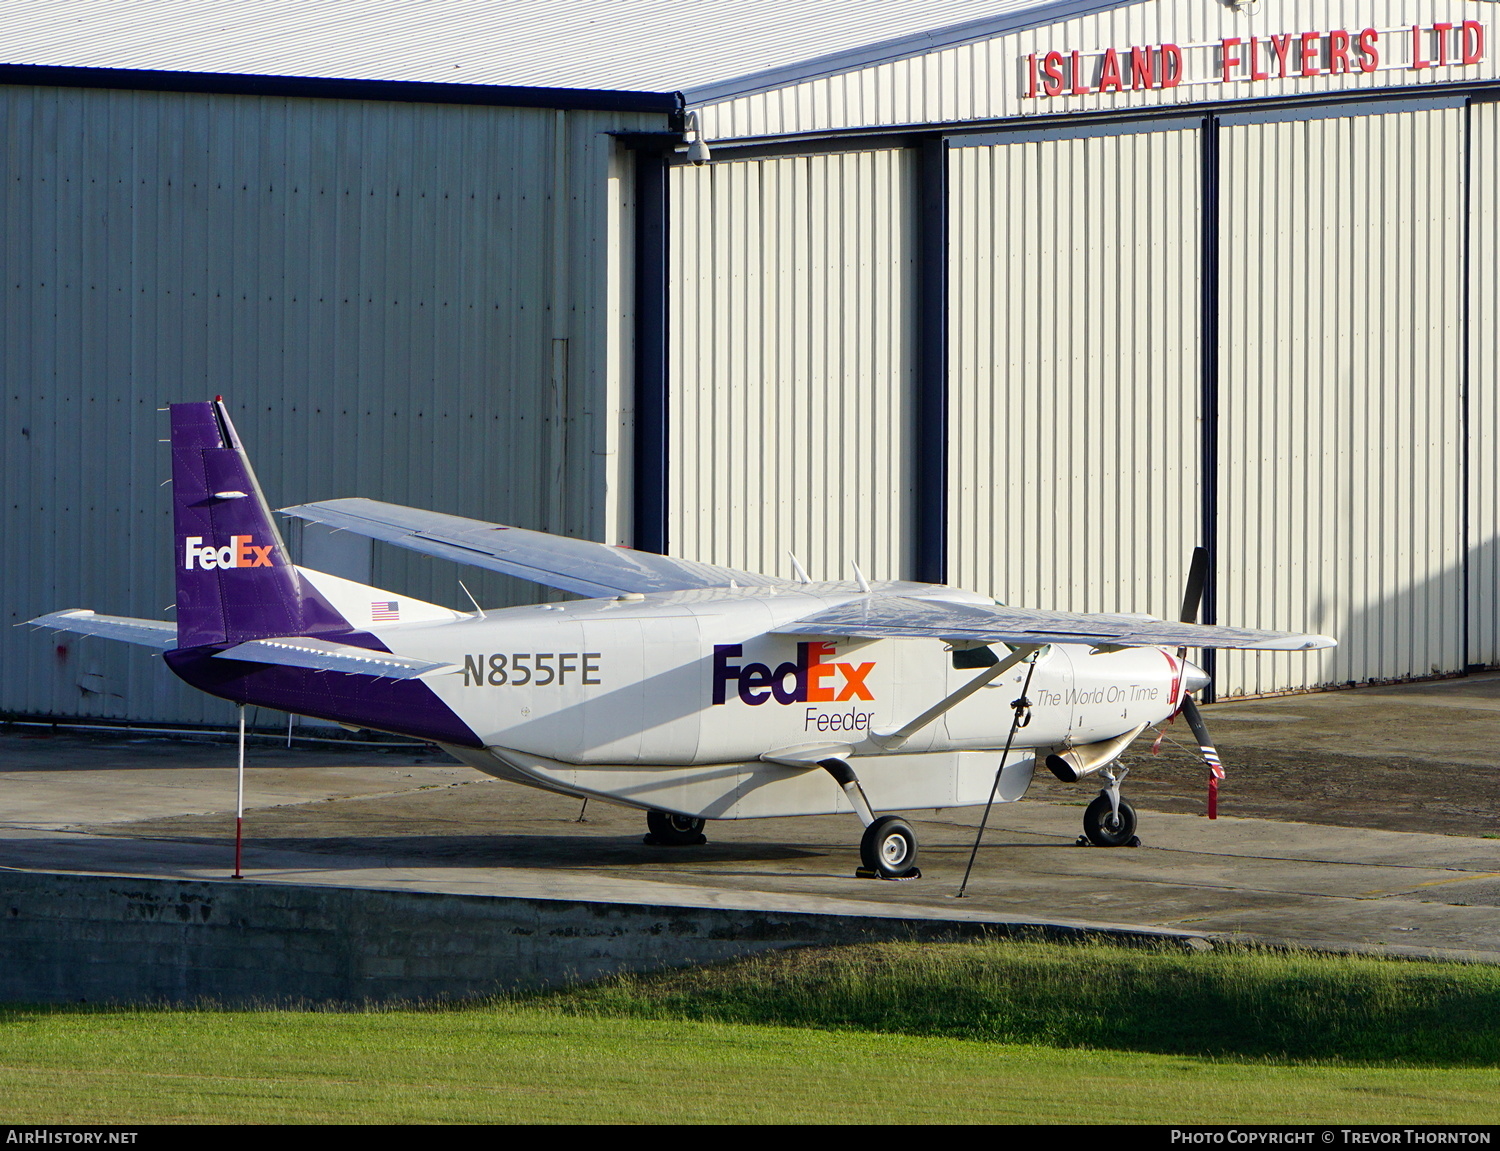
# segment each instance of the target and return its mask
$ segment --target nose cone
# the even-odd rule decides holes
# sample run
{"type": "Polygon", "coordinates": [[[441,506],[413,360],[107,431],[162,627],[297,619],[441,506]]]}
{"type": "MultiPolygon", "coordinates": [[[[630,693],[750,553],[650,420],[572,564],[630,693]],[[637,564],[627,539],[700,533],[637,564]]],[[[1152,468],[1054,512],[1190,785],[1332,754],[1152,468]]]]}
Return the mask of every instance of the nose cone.
{"type": "Polygon", "coordinates": [[[1211,680],[1205,671],[1193,663],[1184,661],[1183,676],[1183,690],[1185,694],[1195,693],[1210,684],[1211,680]]]}

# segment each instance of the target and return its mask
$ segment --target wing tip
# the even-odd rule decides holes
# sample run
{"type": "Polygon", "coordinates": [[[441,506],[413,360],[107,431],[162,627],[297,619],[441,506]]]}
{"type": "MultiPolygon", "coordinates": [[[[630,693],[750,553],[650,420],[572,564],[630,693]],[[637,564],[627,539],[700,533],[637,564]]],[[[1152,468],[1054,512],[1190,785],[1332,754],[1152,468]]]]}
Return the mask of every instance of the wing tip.
{"type": "Polygon", "coordinates": [[[1331,636],[1297,633],[1288,633],[1252,642],[1228,642],[1192,644],[1186,645],[1225,650],[1261,651],[1294,653],[1329,649],[1339,646],[1338,641],[1331,636]]]}
{"type": "Polygon", "coordinates": [[[50,626],[54,621],[87,618],[97,615],[94,609],[79,609],[64,609],[44,614],[16,625],[21,626],[31,625],[40,626],[50,626]]]}

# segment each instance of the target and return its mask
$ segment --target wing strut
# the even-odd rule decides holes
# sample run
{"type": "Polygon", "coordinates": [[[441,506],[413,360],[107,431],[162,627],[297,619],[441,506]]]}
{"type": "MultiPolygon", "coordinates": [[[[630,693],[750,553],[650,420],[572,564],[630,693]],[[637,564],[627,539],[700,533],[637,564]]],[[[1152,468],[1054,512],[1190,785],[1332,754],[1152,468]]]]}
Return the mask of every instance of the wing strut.
{"type": "Polygon", "coordinates": [[[987,823],[1015,737],[1020,728],[1029,723],[1031,704],[1028,694],[1036,665],[1033,661],[1027,672],[1020,697],[1010,703],[1014,713],[1013,721],[985,809],[962,881],[956,897],[961,898],[965,896],[967,885],[987,823]]]}
{"type": "Polygon", "coordinates": [[[983,671],[951,694],[897,730],[888,732],[870,731],[869,738],[878,745],[887,749],[897,748],[915,733],[1013,667],[1027,659],[1047,645],[1038,644],[1017,646],[1010,655],[983,671]]]}

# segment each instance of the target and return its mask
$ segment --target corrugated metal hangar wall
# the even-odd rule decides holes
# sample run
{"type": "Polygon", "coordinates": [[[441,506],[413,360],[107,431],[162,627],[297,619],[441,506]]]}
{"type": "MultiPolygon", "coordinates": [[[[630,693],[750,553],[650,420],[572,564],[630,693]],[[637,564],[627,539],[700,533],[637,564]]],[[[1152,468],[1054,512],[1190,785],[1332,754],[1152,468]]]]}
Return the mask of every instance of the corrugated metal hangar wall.
{"type": "Polygon", "coordinates": [[[915,217],[914,166],[902,151],[879,151],[675,168],[673,174],[671,455],[672,503],[671,551],[704,560],[790,576],[788,553],[795,553],[814,578],[849,579],[851,561],[886,579],[910,568],[912,382],[915,345],[913,295],[915,217]]]}
{"type": "MultiPolygon", "coordinates": [[[[1162,110],[1159,91],[1082,101],[1106,117],[1026,123],[1004,69],[1053,47],[1176,42],[1197,69],[1231,70],[1208,4],[1142,4],[1024,34],[709,105],[699,111],[709,135],[762,135],[737,159],[734,139],[718,141],[708,165],[674,168],[676,395],[673,549],[705,560],[784,571],[786,548],[814,556],[813,576],[841,577],[852,559],[881,577],[930,578],[918,520],[944,515],[946,580],[1014,603],[1069,610],[1175,612],[1191,547],[1205,541],[1215,556],[1211,608],[1219,622],[1332,633],[1342,646],[1310,655],[1227,653],[1216,661],[1220,697],[1449,674],[1500,663],[1497,322],[1497,117],[1494,88],[1443,94],[1406,87],[1378,100],[1336,101],[1337,78],[1267,87],[1324,100],[1162,110]],[[946,227],[945,456],[892,442],[883,412],[900,412],[907,432],[922,421],[922,161],[940,141],[946,227]],[[821,534],[789,491],[825,503],[831,524],[821,534]],[[724,449],[726,412],[752,430],[735,455],[724,449]],[[1010,118],[987,128],[932,122],[988,113],[1010,118]],[[870,232],[867,206],[887,204],[885,231],[870,232]],[[849,338],[866,350],[851,385],[849,338]],[[932,467],[947,477],[942,498],[930,494],[932,467]],[[800,482],[794,468],[818,459],[817,477],[800,482]],[[790,307],[806,322],[768,324],[790,307]],[[895,129],[927,119],[932,134],[895,129]],[[755,531],[724,531],[725,516],[755,531]],[[888,492],[909,501],[895,515],[888,492]]],[[[1464,78],[1453,67],[1414,74],[1410,53],[1459,61],[1461,21],[1474,6],[1390,3],[1358,15],[1383,29],[1389,83],[1464,78]]],[[[1274,15],[1275,27],[1339,28],[1350,5],[1303,3],[1274,15]]],[[[1309,59],[1329,68],[1330,33],[1310,33],[1309,59]]]]}
{"type": "MultiPolygon", "coordinates": [[[[1335,634],[1342,646],[1317,656],[1232,653],[1217,668],[1220,695],[1425,676],[1500,662],[1495,608],[1495,375],[1477,372],[1469,439],[1464,439],[1464,311],[1493,318],[1493,176],[1464,177],[1493,170],[1495,106],[1485,104],[1217,122],[1215,254],[1219,329],[1205,334],[1201,320],[1205,128],[1198,123],[1019,132],[1006,142],[950,137],[949,581],[1007,601],[1066,610],[1172,612],[1191,548],[1202,538],[1205,484],[1216,507],[1219,620],[1335,634]],[[1210,476],[1203,469],[1201,339],[1216,341],[1219,450],[1210,476]],[[1463,258],[1471,224],[1477,249],[1463,258]]],[[[912,148],[677,168],[677,349],[683,365],[673,383],[678,423],[675,549],[702,560],[783,571],[788,548],[814,559],[813,575],[840,578],[854,560],[883,578],[912,577],[910,515],[893,502],[914,485],[912,455],[890,432],[913,424],[914,303],[911,298],[914,180],[912,148]],[[889,200],[896,238],[872,239],[846,204],[889,200]],[[859,181],[831,212],[815,192],[838,179],[859,181]],[[777,307],[793,310],[805,325],[771,324],[777,307]],[[785,198],[779,212],[734,198],[785,198]]],[[[1494,323],[1478,320],[1472,354],[1493,361],[1494,323]]]]}
{"type": "MultiPolygon", "coordinates": [[[[2,88],[7,167],[0,191],[6,285],[3,542],[7,623],[72,605],[147,618],[171,618],[170,506],[164,404],[224,394],[274,506],[355,494],[588,537],[617,532],[609,496],[617,490],[621,377],[618,290],[620,192],[610,131],[665,127],[664,114],[16,86],[2,88]]],[[[171,722],[228,722],[232,706],[182,686],[154,655],[132,646],[44,636],[0,627],[1,708],[10,713],[146,718],[171,722]]],[[[437,602],[464,604],[452,566],[377,545],[373,560],[339,556],[333,570],[437,602]]],[[[473,591],[490,603],[523,602],[535,589],[465,572],[473,591]]]]}
{"type": "MultiPolygon", "coordinates": [[[[158,619],[170,597],[165,456],[151,454],[165,402],[225,393],[277,503],[358,494],[786,574],[794,551],[813,575],[941,579],[1035,607],[1174,613],[1191,546],[1205,542],[1215,558],[1206,609],[1217,622],[1328,632],[1342,641],[1333,652],[1219,658],[1217,693],[1235,696],[1500,666],[1500,232],[1500,58],[1490,6],[1457,0],[1302,0],[1235,7],[1213,0],[1035,0],[976,23],[672,94],[641,107],[555,106],[511,88],[464,101],[420,103],[408,85],[326,98],[7,83],[5,101],[4,509],[0,519],[8,622],[73,604],[158,619]],[[684,97],[713,156],[699,168],[677,153],[684,97]]],[[[157,660],[104,643],[59,644],[0,628],[0,709],[14,713],[222,722],[228,707],[179,688],[157,660]]],[[[460,603],[452,568],[376,547],[372,561],[310,534],[303,551],[411,595],[460,603]]],[[[495,604],[538,593],[489,581],[477,594],[495,604]]]]}

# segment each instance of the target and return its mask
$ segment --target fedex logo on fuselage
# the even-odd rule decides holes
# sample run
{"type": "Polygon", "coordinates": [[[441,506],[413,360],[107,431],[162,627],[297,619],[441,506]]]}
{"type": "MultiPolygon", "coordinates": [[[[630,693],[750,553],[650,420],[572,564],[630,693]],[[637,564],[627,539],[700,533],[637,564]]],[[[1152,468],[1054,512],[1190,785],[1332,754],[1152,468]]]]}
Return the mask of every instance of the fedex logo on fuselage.
{"type": "Polygon", "coordinates": [[[255,546],[253,535],[231,536],[229,545],[218,547],[211,544],[204,546],[202,537],[187,537],[185,541],[184,566],[186,570],[192,570],[196,567],[203,570],[273,566],[270,555],[274,545],[255,546]]]}
{"type": "Polygon", "coordinates": [[[740,700],[753,706],[762,704],[773,698],[780,704],[813,701],[836,702],[854,700],[873,700],[873,693],[864,680],[876,664],[869,662],[859,664],[825,662],[825,658],[835,654],[835,645],[825,642],[799,642],[796,662],[784,662],[773,670],[765,663],[734,664],[730,661],[743,655],[742,644],[719,644],[714,647],[713,704],[724,704],[728,697],[728,686],[733,680],[740,700]]]}

